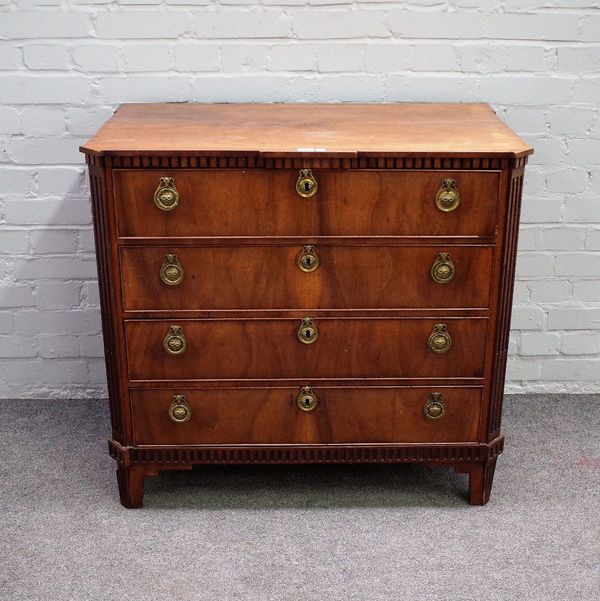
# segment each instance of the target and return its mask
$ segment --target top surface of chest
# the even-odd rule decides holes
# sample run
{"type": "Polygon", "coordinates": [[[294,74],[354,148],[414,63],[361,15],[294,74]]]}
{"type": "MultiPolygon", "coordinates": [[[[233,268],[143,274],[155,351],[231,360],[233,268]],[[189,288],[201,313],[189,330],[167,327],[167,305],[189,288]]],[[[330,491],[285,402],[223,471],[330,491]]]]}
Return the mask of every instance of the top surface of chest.
{"type": "Polygon", "coordinates": [[[85,153],[102,155],[153,154],[234,154],[273,156],[327,156],[348,157],[373,156],[476,156],[519,157],[531,154],[532,150],[502,122],[487,104],[209,104],[170,104],[126,104],[118,108],[114,115],[82,149],[85,153]]]}

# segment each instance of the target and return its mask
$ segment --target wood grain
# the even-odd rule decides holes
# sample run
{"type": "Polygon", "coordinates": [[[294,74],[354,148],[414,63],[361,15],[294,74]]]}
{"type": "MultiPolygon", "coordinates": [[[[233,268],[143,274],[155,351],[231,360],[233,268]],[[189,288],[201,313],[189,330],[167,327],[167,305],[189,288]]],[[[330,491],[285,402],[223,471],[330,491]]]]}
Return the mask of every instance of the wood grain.
{"type": "Polygon", "coordinates": [[[119,235],[123,237],[159,237],[274,236],[494,236],[496,232],[499,172],[439,171],[415,171],[325,170],[313,172],[319,185],[316,195],[307,199],[299,197],[295,189],[299,173],[295,170],[116,170],[114,179],[119,235]],[[165,212],[155,206],[153,196],[162,176],[173,177],[180,196],[180,203],[174,210],[165,212]],[[436,208],[435,198],[442,181],[447,178],[455,179],[462,200],[456,210],[445,213],[436,208]]]}
{"type": "Polygon", "coordinates": [[[255,246],[205,246],[179,247],[175,245],[158,247],[121,247],[121,278],[125,311],[188,311],[210,309],[228,310],[241,309],[319,309],[420,308],[448,307],[455,308],[489,308],[489,299],[493,252],[493,246],[442,246],[432,247],[315,245],[319,266],[314,272],[302,272],[295,261],[303,245],[255,246]],[[174,286],[163,284],[159,274],[165,255],[176,253],[184,271],[184,278],[181,284],[174,286]],[[450,282],[439,284],[431,278],[431,269],[440,253],[449,253],[457,274],[450,282]]]}
{"type": "Polygon", "coordinates": [[[483,358],[486,341],[487,319],[433,319],[321,318],[315,320],[320,335],[314,344],[303,344],[296,338],[300,320],[289,319],[215,320],[129,320],[125,322],[129,375],[132,380],[241,379],[322,378],[470,377],[481,378],[484,372],[483,358]],[[435,323],[446,322],[453,342],[450,350],[442,355],[428,350],[427,342],[435,323]],[[181,356],[168,356],[163,348],[163,340],[172,324],[181,325],[187,341],[187,351],[181,356]]]}
{"type": "Polygon", "coordinates": [[[297,387],[265,388],[193,389],[180,388],[157,390],[132,390],[131,395],[135,429],[135,444],[146,445],[242,444],[287,444],[417,442],[476,442],[478,435],[481,395],[481,388],[334,387],[314,386],[313,391],[319,400],[316,408],[310,413],[299,410],[295,402],[301,389],[297,387]],[[167,415],[174,394],[184,395],[192,413],[191,419],[184,423],[174,423],[167,415]],[[427,419],[423,410],[431,392],[441,392],[447,410],[444,416],[437,420],[427,419]]]}

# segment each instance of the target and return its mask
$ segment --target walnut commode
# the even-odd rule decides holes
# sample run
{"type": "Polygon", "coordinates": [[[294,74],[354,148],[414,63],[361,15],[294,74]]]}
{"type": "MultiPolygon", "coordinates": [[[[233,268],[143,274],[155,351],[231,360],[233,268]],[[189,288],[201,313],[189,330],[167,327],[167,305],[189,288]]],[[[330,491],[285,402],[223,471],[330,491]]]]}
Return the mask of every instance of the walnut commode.
{"type": "Polygon", "coordinates": [[[531,149],[498,120],[488,105],[223,105],[153,104],[123,106],[83,148],[90,172],[112,426],[109,450],[116,461],[121,502],[128,507],[142,506],[144,478],[168,469],[190,469],[194,464],[319,463],[419,463],[445,465],[470,475],[469,502],[484,505],[489,499],[496,460],[504,445],[500,427],[523,171],[531,149]]]}

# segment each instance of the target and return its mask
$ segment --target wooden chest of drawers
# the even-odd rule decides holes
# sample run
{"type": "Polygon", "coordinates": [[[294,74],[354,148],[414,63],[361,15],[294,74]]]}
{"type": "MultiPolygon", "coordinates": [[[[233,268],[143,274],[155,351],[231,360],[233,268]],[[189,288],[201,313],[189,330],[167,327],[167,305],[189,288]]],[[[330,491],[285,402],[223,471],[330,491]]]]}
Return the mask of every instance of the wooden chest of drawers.
{"type": "Polygon", "coordinates": [[[121,503],[129,508],[142,506],[144,478],[168,469],[190,469],[194,464],[415,462],[448,466],[469,475],[469,502],[480,505],[488,502],[496,460],[503,447],[500,424],[523,171],[530,149],[495,117],[488,105],[124,105],[83,148],[90,171],[112,425],[109,451],[116,460],[121,503]]]}

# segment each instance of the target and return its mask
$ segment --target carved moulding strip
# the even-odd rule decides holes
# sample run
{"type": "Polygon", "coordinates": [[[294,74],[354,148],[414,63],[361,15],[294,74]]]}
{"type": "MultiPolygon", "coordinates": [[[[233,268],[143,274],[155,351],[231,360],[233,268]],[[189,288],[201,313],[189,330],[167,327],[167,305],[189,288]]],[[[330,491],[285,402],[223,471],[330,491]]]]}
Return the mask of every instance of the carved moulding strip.
{"type": "Polygon", "coordinates": [[[208,446],[186,447],[126,447],[113,440],[109,440],[109,453],[120,465],[145,464],[158,466],[162,469],[181,469],[182,466],[194,464],[293,464],[316,463],[408,463],[451,464],[487,461],[498,456],[503,451],[504,437],[499,437],[489,443],[465,445],[455,444],[407,445],[302,445],[276,446],[208,446]]]}
{"type": "Polygon", "coordinates": [[[111,157],[113,168],[148,169],[175,169],[179,168],[198,169],[298,169],[306,168],[321,169],[356,169],[459,170],[501,170],[508,167],[510,159],[505,158],[405,157],[357,157],[353,158],[343,157],[314,157],[310,156],[285,158],[281,157],[247,156],[129,156],[116,155],[111,157]]]}

